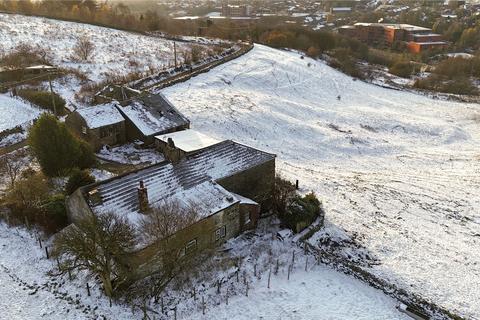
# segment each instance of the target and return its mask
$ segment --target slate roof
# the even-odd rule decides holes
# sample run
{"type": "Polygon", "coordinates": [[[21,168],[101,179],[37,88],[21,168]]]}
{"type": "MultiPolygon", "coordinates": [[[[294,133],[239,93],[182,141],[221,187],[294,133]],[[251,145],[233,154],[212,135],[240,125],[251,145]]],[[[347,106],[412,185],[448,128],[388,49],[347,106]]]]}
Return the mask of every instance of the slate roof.
{"type": "Polygon", "coordinates": [[[88,127],[93,129],[122,122],[125,120],[121,114],[116,108],[113,103],[105,104],[93,106],[92,107],[80,108],[75,111],[86,121],[88,127]]]}
{"type": "Polygon", "coordinates": [[[189,124],[189,120],[173,106],[162,93],[142,95],[132,98],[128,105],[124,106],[117,106],[124,116],[130,120],[142,133],[143,135],[148,136],[165,133],[172,129],[184,126],[189,124]]]}
{"type": "Polygon", "coordinates": [[[111,211],[124,216],[131,222],[136,225],[143,215],[138,210],[137,188],[140,180],[144,182],[145,186],[148,190],[149,205],[154,206],[162,201],[178,201],[180,205],[187,205],[191,202],[195,203],[201,217],[206,217],[239,202],[238,198],[219,185],[215,181],[246,170],[274,159],[275,155],[271,154],[240,144],[227,140],[203,150],[175,164],[168,162],[163,162],[144,169],[98,183],[84,189],[84,194],[93,189],[98,189],[103,202],[98,205],[90,205],[94,212],[99,213],[111,211]]]}

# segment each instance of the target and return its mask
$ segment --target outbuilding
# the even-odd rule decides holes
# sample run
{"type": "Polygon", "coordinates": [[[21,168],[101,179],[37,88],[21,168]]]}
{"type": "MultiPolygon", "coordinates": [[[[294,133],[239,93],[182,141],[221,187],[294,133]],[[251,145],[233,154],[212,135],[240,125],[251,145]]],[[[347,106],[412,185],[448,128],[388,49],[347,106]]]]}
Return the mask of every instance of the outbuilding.
{"type": "Polygon", "coordinates": [[[90,107],[80,108],[71,113],[65,120],[66,125],[72,129],[77,135],[91,144],[95,151],[101,149],[105,144],[110,146],[125,143],[126,139],[125,120],[121,113],[119,112],[114,103],[107,103],[90,107]]]}

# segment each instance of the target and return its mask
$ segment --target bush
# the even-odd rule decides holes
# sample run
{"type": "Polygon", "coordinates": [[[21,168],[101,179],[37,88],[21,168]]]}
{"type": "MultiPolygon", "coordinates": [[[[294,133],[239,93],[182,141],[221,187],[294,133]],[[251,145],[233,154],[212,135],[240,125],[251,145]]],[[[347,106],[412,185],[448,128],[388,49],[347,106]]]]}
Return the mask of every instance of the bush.
{"type": "MultiPolygon", "coordinates": [[[[29,101],[34,104],[42,108],[47,109],[53,112],[55,111],[52,100],[52,95],[50,91],[43,91],[28,89],[22,89],[17,91],[18,95],[24,99],[29,101]]],[[[66,102],[62,97],[55,93],[53,93],[55,103],[56,115],[65,115],[65,106],[66,102]]]]}
{"type": "Polygon", "coordinates": [[[43,114],[30,129],[28,137],[28,142],[44,173],[49,176],[58,176],[69,172],[74,168],[78,168],[83,169],[93,165],[95,160],[92,149],[84,142],[76,137],[66,128],[64,123],[59,122],[53,115],[43,114]]]}
{"type": "Polygon", "coordinates": [[[412,74],[414,70],[413,66],[410,62],[406,61],[397,61],[389,68],[389,72],[400,77],[407,78],[409,78],[412,74]]]}
{"type": "Polygon", "coordinates": [[[314,193],[310,193],[302,197],[298,196],[298,195],[294,197],[288,206],[285,214],[279,216],[280,219],[285,226],[289,228],[296,233],[300,232],[314,222],[316,218],[324,214],[321,207],[321,202],[319,201],[314,193]]]}
{"type": "Polygon", "coordinates": [[[67,183],[65,187],[65,191],[67,195],[71,194],[79,188],[81,187],[95,182],[95,178],[86,171],[87,170],[74,169],[70,175],[67,183]]]}
{"type": "Polygon", "coordinates": [[[59,231],[68,225],[68,221],[66,208],[65,203],[65,195],[61,194],[56,194],[47,198],[44,202],[42,206],[43,216],[38,222],[47,232],[52,233],[59,231]]]}

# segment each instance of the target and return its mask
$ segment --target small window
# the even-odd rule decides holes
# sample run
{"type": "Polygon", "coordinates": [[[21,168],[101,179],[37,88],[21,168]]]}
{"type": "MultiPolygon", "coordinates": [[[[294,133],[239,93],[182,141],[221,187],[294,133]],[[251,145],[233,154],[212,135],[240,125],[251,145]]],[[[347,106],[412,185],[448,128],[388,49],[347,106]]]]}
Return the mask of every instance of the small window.
{"type": "Polygon", "coordinates": [[[187,243],[185,249],[185,254],[188,254],[196,250],[197,246],[197,241],[198,240],[194,239],[188,242],[187,243]]]}
{"type": "Polygon", "coordinates": [[[84,126],[82,126],[82,132],[85,136],[87,133],[87,128],[84,126]]]}
{"type": "Polygon", "coordinates": [[[216,230],[215,231],[215,241],[217,241],[223,238],[225,238],[226,234],[226,226],[222,226],[222,227],[216,230]]]}

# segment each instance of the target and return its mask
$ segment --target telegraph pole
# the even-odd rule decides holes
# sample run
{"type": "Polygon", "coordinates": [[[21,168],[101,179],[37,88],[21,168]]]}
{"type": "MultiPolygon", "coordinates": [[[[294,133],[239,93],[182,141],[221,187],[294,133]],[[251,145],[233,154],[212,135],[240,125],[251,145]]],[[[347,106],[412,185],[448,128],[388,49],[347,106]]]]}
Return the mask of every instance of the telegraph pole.
{"type": "Polygon", "coordinates": [[[175,64],[175,68],[177,68],[177,52],[176,47],[176,43],[174,40],[174,56],[175,64]]]}

